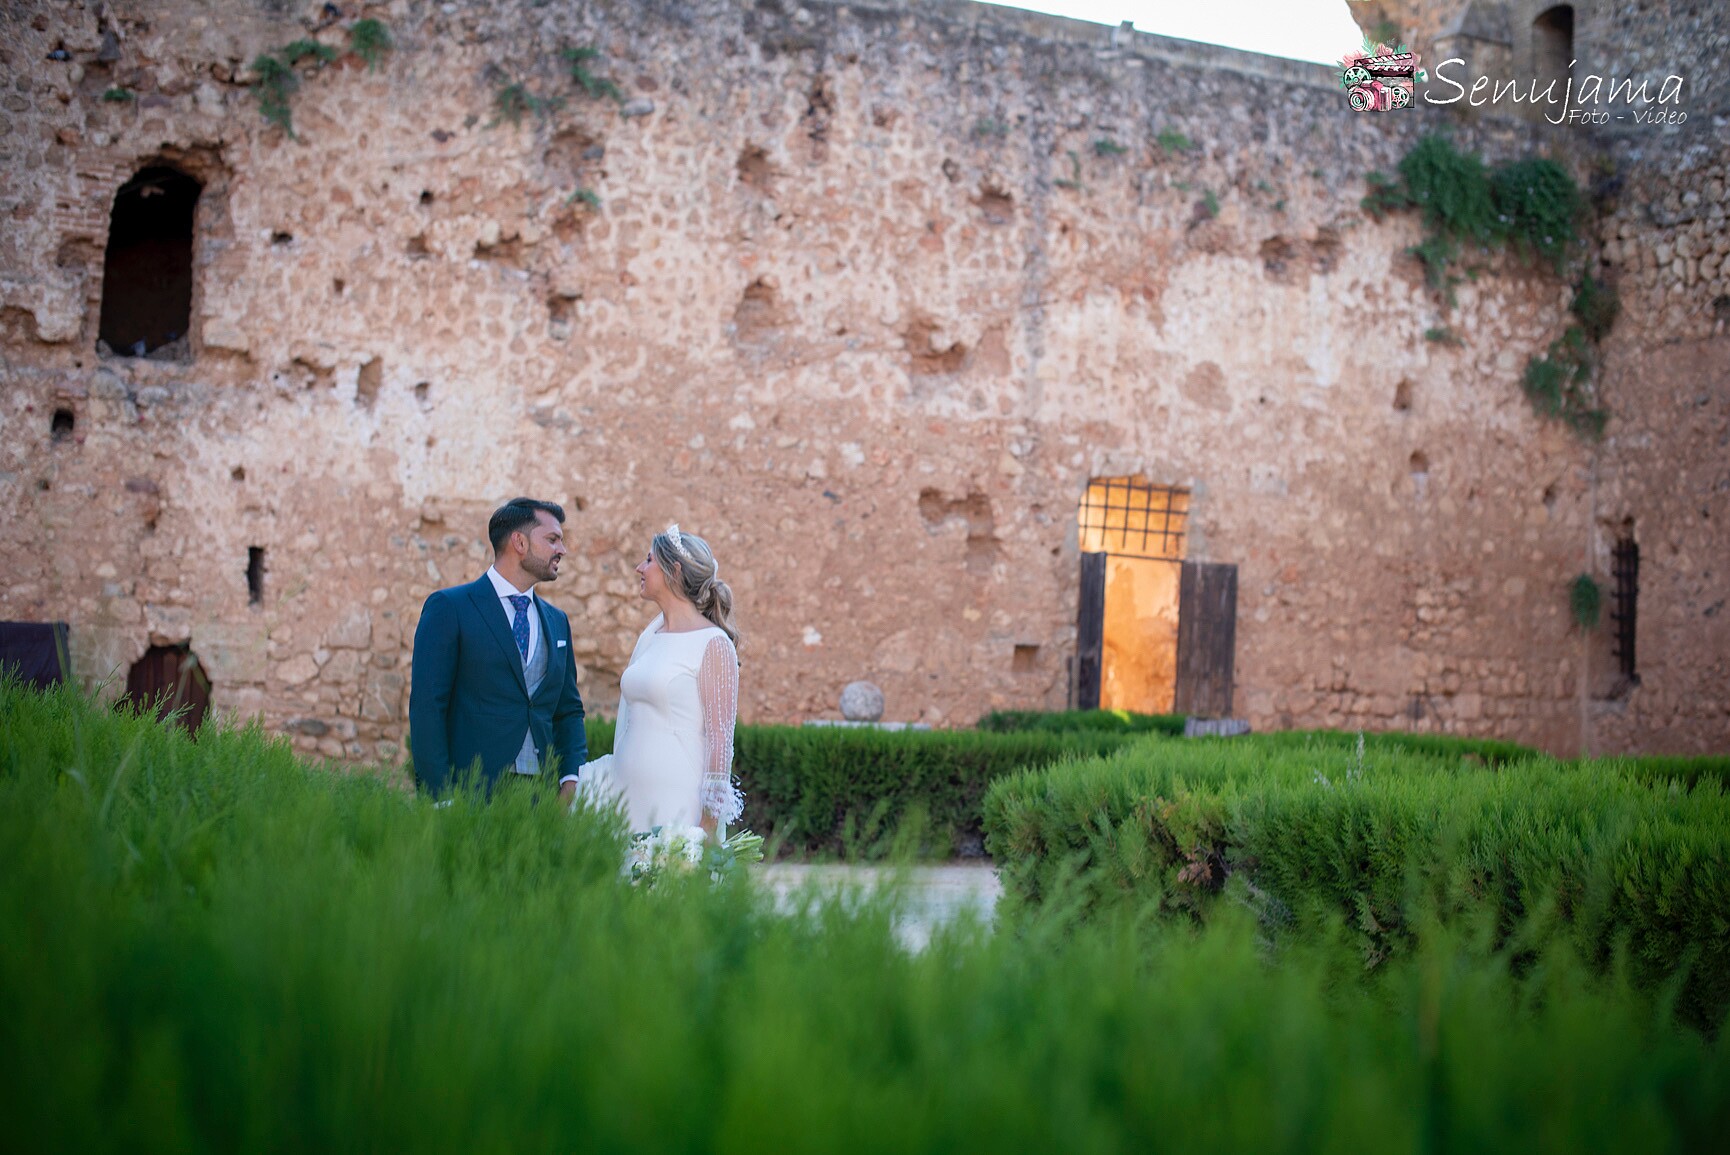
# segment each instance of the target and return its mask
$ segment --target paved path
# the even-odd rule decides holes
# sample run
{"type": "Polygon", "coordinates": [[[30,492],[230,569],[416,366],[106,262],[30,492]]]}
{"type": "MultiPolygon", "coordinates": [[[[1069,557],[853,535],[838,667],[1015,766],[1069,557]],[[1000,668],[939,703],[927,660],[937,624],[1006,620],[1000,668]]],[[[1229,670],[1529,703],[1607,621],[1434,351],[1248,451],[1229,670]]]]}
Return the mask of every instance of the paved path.
{"type": "Polygon", "coordinates": [[[923,949],[935,928],[955,919],[962,911],[973,910],[982,920],[989,921],[1003,889],[991,864],[951,864],[894,868],[857,865],[773,863],[758,867],[759,877],[771,887],[779,906],[786,907],[792,894],[810,885],[825,895],[851,890],[870,893],[889,879],[903,879],[908,890],[896,926],[897,936],[909,950],[923,949]]]}

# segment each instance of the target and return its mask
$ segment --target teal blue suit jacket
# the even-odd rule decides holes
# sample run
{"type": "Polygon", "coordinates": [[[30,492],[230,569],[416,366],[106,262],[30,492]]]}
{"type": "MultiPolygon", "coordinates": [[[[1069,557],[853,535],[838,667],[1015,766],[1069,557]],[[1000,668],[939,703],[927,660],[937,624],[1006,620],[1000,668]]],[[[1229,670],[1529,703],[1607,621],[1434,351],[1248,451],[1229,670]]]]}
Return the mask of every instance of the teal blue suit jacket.
{"type": "Polygon", "coordinates": [[[484,575],[473,583],[434,592],[425,602],[414,638],[409,716],[411,750],[415,777],[421,789],[435,797],[448,791],[459,774],[474,775],[489,795],[499,776],[514,767],[526,731],[532,735],[543,776],[574,771],[587,760],[584,711],[578,690],[569,623],[566,614],[537,596],[533,601],[541,620],[541,643],[547,647],[548,667],[536,694],[529,696],[521,659],[506,612],[490,580],[484,575]]]}

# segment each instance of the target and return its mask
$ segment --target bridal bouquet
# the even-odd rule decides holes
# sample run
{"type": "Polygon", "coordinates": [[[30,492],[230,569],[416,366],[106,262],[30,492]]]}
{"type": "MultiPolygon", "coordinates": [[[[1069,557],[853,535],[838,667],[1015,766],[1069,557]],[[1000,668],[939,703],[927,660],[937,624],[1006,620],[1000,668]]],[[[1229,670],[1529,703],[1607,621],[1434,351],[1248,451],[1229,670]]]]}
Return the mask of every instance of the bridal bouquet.
{"type": "Polygon", "coordinates": [[[727,838],[706,847],[703,865],[709,872],[712,881],[719,882],[736,871],[761,860],[763,856],[763,838],[748,831],[739,831],[727,838]]]}
{"type": "Polygon", "coordinates": [[[762,858],[762,838],[745,830],[715,843],[708,843],[706,832],[699,826],[656,826],[647,832],[635,834],[631,839],[623,872],[635,884],[653,886],[663,875],[689,873],[699,869],[707,870],[712,881],[718,882],[733,872],[762,858]]]}

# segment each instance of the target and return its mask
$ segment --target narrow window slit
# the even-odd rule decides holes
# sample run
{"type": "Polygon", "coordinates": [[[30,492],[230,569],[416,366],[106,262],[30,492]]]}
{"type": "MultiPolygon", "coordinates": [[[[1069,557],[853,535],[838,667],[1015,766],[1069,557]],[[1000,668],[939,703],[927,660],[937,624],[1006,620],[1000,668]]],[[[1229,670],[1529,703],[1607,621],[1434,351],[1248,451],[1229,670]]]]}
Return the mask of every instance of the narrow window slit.
{"type": "Polygon", "coordinates": [[[1639,547],[1631,535],[1619,539],[1613,550],[1614,598],[1613,621],[1615,628],[1615,651],[1623,678],[1632,686],[1640,685],[1636,659],[1636,631],[1639,564],[1639,547]]]}
{"type": "Polygon", "coordinates": [[[265,549],[257,546],[248,548],[248,563],[246,573],[250,605],[261,605],[264,597],[265,557],[265,549]]]}

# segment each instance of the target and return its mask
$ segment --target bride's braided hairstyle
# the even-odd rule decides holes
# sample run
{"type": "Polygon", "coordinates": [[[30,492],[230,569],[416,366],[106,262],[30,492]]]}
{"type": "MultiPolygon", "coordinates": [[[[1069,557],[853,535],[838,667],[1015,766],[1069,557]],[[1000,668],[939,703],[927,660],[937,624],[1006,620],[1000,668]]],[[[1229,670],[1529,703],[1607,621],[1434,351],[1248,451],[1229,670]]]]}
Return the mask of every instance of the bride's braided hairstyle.
{"type": "Polygon", "coordinates": [[[680,532],[676,524],[652,539],[651,552],[670,587],[692,602],[705,618],[724,631],[736,647],[740,638],[732,622],[733,598],[731,588],[718,577],[718,566],[710,546],[702,539],[692,534],[680,532]]]}

